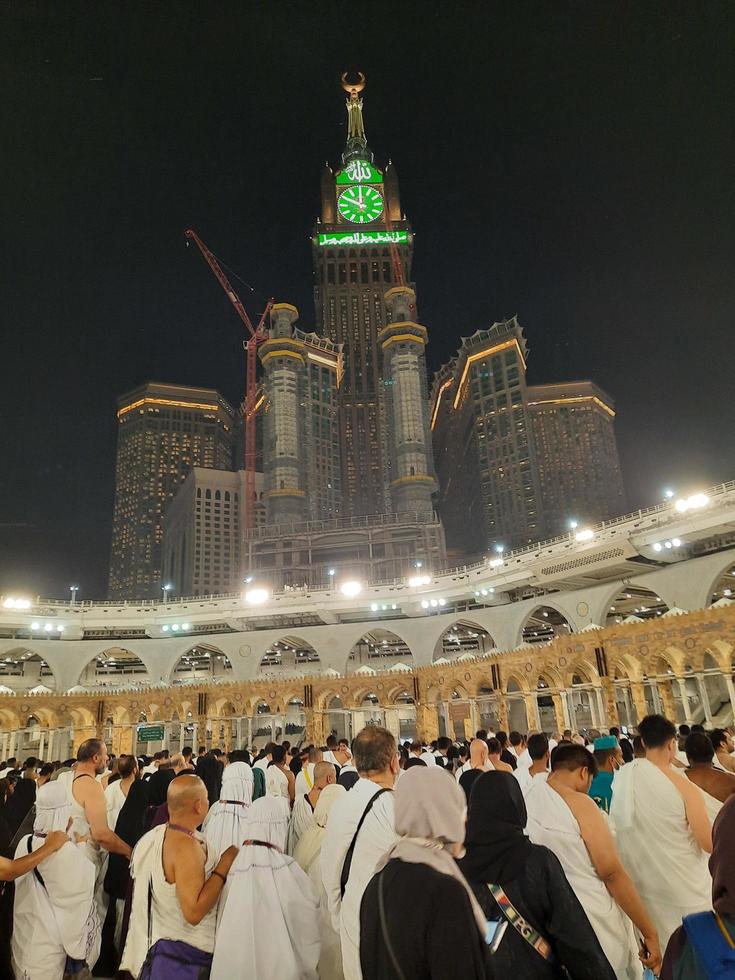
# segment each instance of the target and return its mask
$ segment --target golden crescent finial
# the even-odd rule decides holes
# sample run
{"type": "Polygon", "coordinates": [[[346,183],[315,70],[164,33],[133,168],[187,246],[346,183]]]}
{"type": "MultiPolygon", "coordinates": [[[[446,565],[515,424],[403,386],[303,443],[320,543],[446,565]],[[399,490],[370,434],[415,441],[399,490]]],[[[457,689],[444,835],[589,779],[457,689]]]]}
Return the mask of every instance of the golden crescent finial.
{"type": "Polygon", "coordinates": [[[354,83],[347,82],[347,77],[348,73],[344,72],[341,76],[341,81],[344,91],[348,93],[351,97],[356,98],[358,94],[365,88],[366,81],[364,73],[357,71],[358,81],[354,83]]]}

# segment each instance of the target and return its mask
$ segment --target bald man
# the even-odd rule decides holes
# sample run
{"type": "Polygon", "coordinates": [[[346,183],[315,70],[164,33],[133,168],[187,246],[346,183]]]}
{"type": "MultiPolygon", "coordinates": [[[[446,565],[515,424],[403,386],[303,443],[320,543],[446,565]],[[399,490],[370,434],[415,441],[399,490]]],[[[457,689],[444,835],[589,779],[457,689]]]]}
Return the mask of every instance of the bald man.
{"type": "Polygon", "coordinates": [[[208,855],[204,839],[197,831],[207,814],[209,807],[206,786],[196,774],[182,774],[170,783],[167,793],[169,823],[156,827],[143,836],[133,851],[130,872],[135,883],[128,936],[120,968],[138,976],[148,953],[150,933],[153,958],[150,980],[155,980],[167,969],[164,954],[197,964],[203,969],[211,965],[218,903],[231,866],[238,852],[236,847],[227,848],[215,865],[215,856],[208,855]],[[151,895],[150,926],[148,912],[149,890],[151,895]]]}
{"type": "Polygon", "coordinates": [[[459,778],[459,783],[469,800],[470,793],[476,779],[486,771],[492,771],[493,767],[489,760],[489,753],[488,744],[482,739],[475,738],[470,744],[470,768],[459,778]]]}
{"type": "Polygon", "coordinates": [[[314,764],[313,785],[310,791],[296,798],[290,818],[287,846],[287,853],[293,855],[296,846],[300,838],[314,823],[314,811],[322,790],[328,785],[336,783],[337,779],[335,766],[330,762],[321,761],[314,764]]]}

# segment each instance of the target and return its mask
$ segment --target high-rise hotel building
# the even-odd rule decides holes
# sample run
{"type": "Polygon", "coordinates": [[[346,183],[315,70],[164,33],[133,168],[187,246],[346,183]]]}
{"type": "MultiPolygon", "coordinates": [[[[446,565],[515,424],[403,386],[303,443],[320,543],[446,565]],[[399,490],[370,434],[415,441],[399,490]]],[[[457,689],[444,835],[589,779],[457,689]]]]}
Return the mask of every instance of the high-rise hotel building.
{"type": "Polygon", "coordinates": [[[384,171],[376,166],[366,138],[362,111],[363,76],[355,86],[346,82],[348,136],[337,171],[325,164],[321,179],[321,212],[313,235],[313,264],[317,330],[342,348],[345,368],[339,392],[340,440],[344,515],[348,517],[391,513],[391,466],[386,405],[386,379],[383,372],[383,346],[379,334],[388,321],[386,293],[397,284],[396,263],[401,264],[403,284],[411,285],[412,232],[401,207],[396,169],[390,162],[384,171]]]}
{"type": "Polygon", "coordinates": [[[570,519],[589,524],[624,512],[624,496],[613,423],[616,414],[611,398],[590,381],[534,386],[526,385],[527,344],[516,317],[465,338],[456,356],[436,374],[432,391],[431,419],[436,469],[440,486],[440,510],[450,547],[472,556],[495,547],[509,551],[569,530],[570,519]]]}
{"type": "Polygon", "coordinates": [[[109,597],[113,599],[160,598],[162,586],[162,549],[164,516],[167,508],[192,469],[197,466],[220,470],[233,470],[234,410],[217,391],[211,389],[148,383],[120,398],[118,404],[118,430],[115,495],[109,585],[109,597]]]}

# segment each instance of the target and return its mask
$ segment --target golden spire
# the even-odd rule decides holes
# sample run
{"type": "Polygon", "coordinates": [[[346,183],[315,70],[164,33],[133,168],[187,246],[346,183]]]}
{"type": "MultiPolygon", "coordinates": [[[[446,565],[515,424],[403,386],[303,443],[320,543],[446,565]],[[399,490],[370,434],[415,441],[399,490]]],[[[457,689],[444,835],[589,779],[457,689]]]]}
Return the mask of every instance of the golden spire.
{"type": "Polygon", "coordinates": [[[350,82],[347,78],[348,73],[344,72],[341,77],[342,88],[348,95],[346,102],[348,117],[347,152],[347,156],[361,156],[367,153],[367,142],[362,114],[363,102],[360,94],[365,87],[366,81],[364,73],[357,72],[357,82],[350,82]]]}

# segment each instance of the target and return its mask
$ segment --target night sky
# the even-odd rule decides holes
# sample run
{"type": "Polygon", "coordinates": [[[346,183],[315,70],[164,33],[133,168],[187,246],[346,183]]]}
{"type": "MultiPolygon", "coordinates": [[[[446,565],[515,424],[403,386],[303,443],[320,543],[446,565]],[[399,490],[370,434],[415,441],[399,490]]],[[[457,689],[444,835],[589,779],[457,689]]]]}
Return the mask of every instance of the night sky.
{"type": "Polygon", "coordinates": [[[391,156],[399,173],[403,206],[416,231],[414,271],[421,319],[429,327],[431,370],[457,350],[459,339],[517,312],[530,344],[530,383],[591,377],[615,398],[625,483],[631,508],[655,503],[667,484],[685,491],[735,477],[732,332],[735,321],[735,159],[733,133],[735,6],[732,2],[568,2],[340,3],[52,2],[0,3],[0,373],[0,592],[68,596],[68,584],[79,583],[81,599],[105,596],[114,483],[116,397],[146,379],[216,387],[236,404],[243,388],[241,325],[198,252],[183,242],[189,226],[255,291],[235,283],[253,316],[269,294],[300,307],[302,328],[313,327],[310,236],[319,205],[319,169],[327,159],[335,166],[343,145],[346,114],[338,75],[346,69],[366,72],[364,123],[379,166],[391,156]]]}

